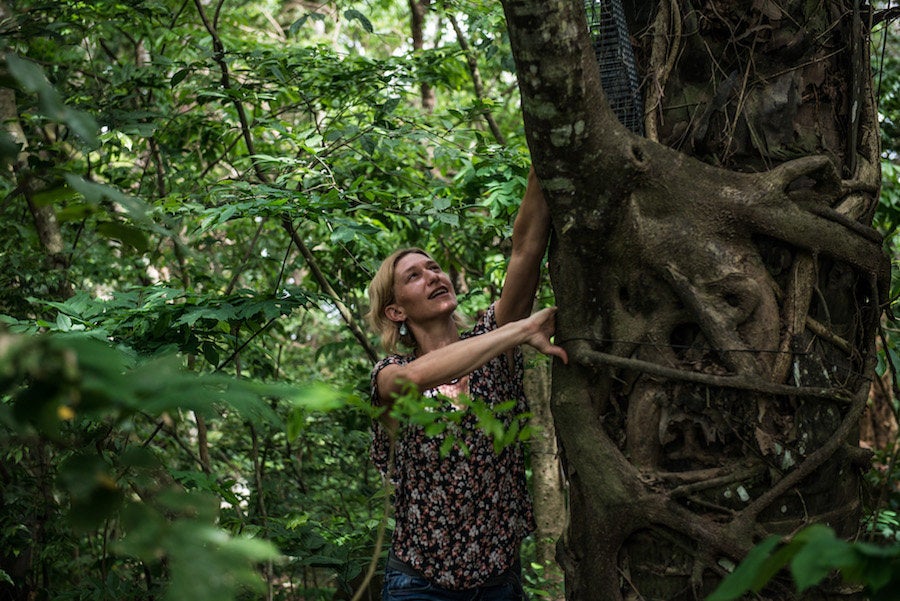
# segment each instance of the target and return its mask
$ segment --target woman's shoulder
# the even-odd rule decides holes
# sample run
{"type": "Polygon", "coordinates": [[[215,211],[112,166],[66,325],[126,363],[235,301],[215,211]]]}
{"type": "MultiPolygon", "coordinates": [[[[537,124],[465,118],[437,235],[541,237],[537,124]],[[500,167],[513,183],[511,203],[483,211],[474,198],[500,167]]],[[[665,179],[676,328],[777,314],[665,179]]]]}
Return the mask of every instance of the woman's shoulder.
{"type": "Polygon", "coordinates": [[[373,375],[389,365],[404,365],[412,361],[416,357],[412,354],[393,354],[385,357],[376,362],[372,369],[373,375]]]}
{"type": "Polygon", "coordinates": [[[495,303],[491,303],[485,310],[479,312],[475,323],[470,330],[462,334],[462,338],[482,334],[497,328],[495,307],[495,303]]]}

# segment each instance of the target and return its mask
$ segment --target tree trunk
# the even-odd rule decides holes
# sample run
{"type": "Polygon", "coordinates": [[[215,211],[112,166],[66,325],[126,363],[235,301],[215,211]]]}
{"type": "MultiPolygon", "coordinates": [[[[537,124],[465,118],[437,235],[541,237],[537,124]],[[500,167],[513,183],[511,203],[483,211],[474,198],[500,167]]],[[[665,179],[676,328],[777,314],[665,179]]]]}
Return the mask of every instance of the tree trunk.
{"type": "MultiPolygon", "coordinates": [[[[868,73],[866,19],[849,0],[738,3],[726,0],[674,3],[630,15],[638,65],[643,65],[647,139],[633,135],[620,124],[605,99],[581,1],[504,0],[518,74],[528,141],[555,222],[550,271],[559,307],[557,339],[569,350],[570,364],[554,366],[552,407],[569,481],[570,520],[562,552],[568,599],[703,599],[760,538],[770,533],[790,534],[810,522],[826,522],[848,538],[856,532],[860,515],[861,473],[869,457],[858,448],[858,422],[866,402],[874,359],[874,338],[890,274],[879,236],[870,226],[880,182],[877,122],[868,73]]],[[[762,599],[791,599],[793,587],[776,581],[762,599]]],[[[846,593],[826,586],[803,598],[835,599],[846,593]]]]}
{"type": "Polygon", "coordinates": [[[551,384],[550,364],[529,347],[525,347],[526,370],[524,384],[532,415],[531,422],[535,429],[531,441],[530,461],[533,477],[535,515],[537,526],[535,533],[536,545],[536,559],[544,568],[543,574],[551,594],[561,587],[561,577],[555,557],[556,545],[562,533],[566,518],[565,497],[560,469],[557,440],[549,404],[551,384]]]}
{"type": "MultiPolygon", "coordinates": [[[[424,40],[425,18],[430,4],[430,0],[409,0],[409,5],[411,18],[410,25],[413,50],[418,52],[424,49],[424,40]]],[[[420,83],[420,91],[422,107],[423,112],[428,113],[433,112],[436,100],[435,93],[432,87],[426,82],[420,83]]]]}
{"type": "MultiPolygon", "coordinates": [[[[19,192],[25,199],[33,220],[38,238],[45,253],[49,270],[59,275],[57,282],[52,293],[55,298],[69,298],[73,292],[67,278],[68,260],[64,252],[64,244],[59,223],[53,208],[36,200],[39,194],[50,187],[50,183],[40,174],[28,166],[29,144],[19,118],[14,91],[4,87],[0,92],[0,115],[5,131],[12,141],[21,147],[13,168],[13,176],[19,192]]],[[[7,14],[7,9],[0,3],[0,16],[7,14]]]]}

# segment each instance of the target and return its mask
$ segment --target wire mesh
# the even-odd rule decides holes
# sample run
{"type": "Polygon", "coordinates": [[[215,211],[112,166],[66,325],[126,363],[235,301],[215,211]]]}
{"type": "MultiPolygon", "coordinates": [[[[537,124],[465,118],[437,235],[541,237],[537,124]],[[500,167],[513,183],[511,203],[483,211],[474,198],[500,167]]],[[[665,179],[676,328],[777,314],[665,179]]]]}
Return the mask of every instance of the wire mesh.
{"type": "Polygon", "coordinates": [[[621,0],[584,0],[589,30],[600,69],[601,83],[610,106],[622,124],[636,134],[643,135],[643,102],[640,91],[636,64],[621,0]]]}

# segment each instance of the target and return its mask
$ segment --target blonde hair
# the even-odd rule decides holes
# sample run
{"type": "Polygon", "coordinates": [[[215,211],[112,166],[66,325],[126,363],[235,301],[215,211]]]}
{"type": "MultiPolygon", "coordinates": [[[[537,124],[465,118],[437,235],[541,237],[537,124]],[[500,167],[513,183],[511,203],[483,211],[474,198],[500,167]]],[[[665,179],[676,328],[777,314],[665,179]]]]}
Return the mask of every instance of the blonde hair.
{"type": "MultiPolygon", "coordinates": [[[[428,258],[433,259],[428,253],[418,247],[410,247],[395,251],[383,260],[371,281],[368,288],[369,310],[365,317],[373,331],[379,335],[383,347],[387,352],[392,354],[396,352],[398,343],[412,349],[416,348],[417,343],[411,331],[404,335],[400,335],[399,324],[389,319],[385,313],[385,308],[394,302],[394,282],[396,266],[400,259],[410,254],[420,254],[428,258]]],[[[454,312],[453,318],[458,327],[464,326],[467,322],[458,312],[454,312]]]]}

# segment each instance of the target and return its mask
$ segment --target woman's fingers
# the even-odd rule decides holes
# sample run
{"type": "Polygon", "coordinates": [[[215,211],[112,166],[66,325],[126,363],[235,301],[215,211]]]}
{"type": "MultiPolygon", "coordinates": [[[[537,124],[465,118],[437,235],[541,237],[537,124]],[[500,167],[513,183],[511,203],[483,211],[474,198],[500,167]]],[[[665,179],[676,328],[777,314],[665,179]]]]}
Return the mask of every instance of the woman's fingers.
{"type": "Polygon", "coordinates": [[[568,359],[566,351],[561,346],[554,345],[551,350],[550,354],[557,357],[562,360],[564,364],[568,364],[568,359]]]}
{"type": "Polygon", "coordinates": [[[557,307],[550,307],[537,312],[531,316],[537,326],[537,331],[529,342],[533,346],[542,353],[560,358],[564,363],[568,362],[567,352],[561,347],[552,343],[551,339],[555,333],[555,315],[557,311],[557,307]]]}

